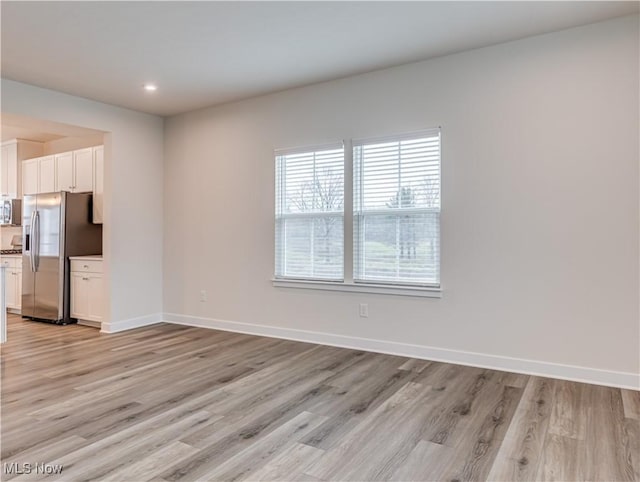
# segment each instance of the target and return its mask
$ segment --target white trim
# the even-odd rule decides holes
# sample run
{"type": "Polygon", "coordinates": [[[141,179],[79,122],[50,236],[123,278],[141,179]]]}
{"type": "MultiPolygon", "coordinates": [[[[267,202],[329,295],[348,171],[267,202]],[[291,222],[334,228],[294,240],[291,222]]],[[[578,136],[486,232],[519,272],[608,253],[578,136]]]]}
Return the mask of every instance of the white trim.
{"type": "Polygon", "coordinates": [[[278,338],[401,356],[463,365],[581,382],[636,390],[640,390],[640,373],[621,372],[510,357],[403,343],[294,329],[222,320],[169,313],[164,313],[163,321],[171,323],[262,336],[278,338]]]}
{"type": "Polygon", "coordinates": [[[92,328],[96,328],[101,329],[102,327],[102,323],[98,321],[77,319],[77,323],[78,325],[87,326],[92,328]]]}
{"type": "Polygon", "coordinates": [[[274,148],[274,157],[282,157],[290,155],[309,154],[326,151],[330,151],[335,150],[344,149],[344,144],[342,140],[340,141],[335,141],[329,142],[325,144],[321,144],[288,148],[274,148]]]}
{"type": "MultiPolygon", "coordinates": [[[[307,218],[310,219],[314,218],[333,217],[344,217],[344,211],[306,211],[304,212],[291,212],[276,214],[276,221],[280,219],[303,219],[307,218]]],[[[388,211],[384,213],[384,214],[388,214],[388,211]]]]}
{"type": "Polygon", "coordinates": [[[161,312],[156,314],[148,315],[140,317],[112,322],[102,322],[101,327],[101,333],[115,333],[162,322],[163,317],[161,312]]]}
{"type": "Polygon", "coordinates": [[[442,293],[441,288],[435,287],[427,287],[423,286],[375,284],[367,283],[353,283],[338,281],[334,282],[330,281],[306,280],[288,279],[272,279],[272,283],[273,287],[304,289],[366,293],[433,298],[442,298],[442,293]]]}
{"type": "Polygon", "coordinates": [[[426,139],[431,138],[439,137],[441,133],[441,127],[428,128],[416,131],[408,132],[397,134],[363,138],[358,138],[352,139],[352,145],[355,147],[360,147],[369,144],[380,144],[390,142],[394,142],[426,138],[426,139]]]}
{"type": "Polygon", "coordinates": [[[350,139],[344,141],[345,150],[343,180],[344,180],[343,191],[343,209],[344,213],[343,218],[343,272],[344,282],[349,283],[353,283],[353,271],[354,265],[353,261],[354,249],[354,231],[353,227],[354,215],[354,193],[353,184],[354,180],[353,161],[353,147],[350,139]]]}
{"type": "Polygon", "coordinates": [[[362,209],[357,212],[358,215],[374,215],[397,216],[401,216],[413,214],[428,214],[441,215],[441,208],[419,207],[411,207],[409,208],[395,207],[393,208],[362,209]]]}

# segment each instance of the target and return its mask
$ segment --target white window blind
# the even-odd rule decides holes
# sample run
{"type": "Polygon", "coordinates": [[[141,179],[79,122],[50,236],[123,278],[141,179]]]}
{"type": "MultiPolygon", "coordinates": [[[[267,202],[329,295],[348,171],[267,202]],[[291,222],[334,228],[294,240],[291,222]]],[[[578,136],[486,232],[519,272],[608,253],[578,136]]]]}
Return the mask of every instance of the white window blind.
{"type": "Polygon", "coordinates": [[[313,149],[276,151],[276,240],[275,273],[277,278],[341,281],[344,276],[344,146],[340,144],[313,149]]]}
{"type": "Polygon", "coordinates": [[[354,186],[354,281],[372,283],[411,284],[438,287],[440,282],[440,131],[436,129],[409,135],[353,142],[354,186]]]}

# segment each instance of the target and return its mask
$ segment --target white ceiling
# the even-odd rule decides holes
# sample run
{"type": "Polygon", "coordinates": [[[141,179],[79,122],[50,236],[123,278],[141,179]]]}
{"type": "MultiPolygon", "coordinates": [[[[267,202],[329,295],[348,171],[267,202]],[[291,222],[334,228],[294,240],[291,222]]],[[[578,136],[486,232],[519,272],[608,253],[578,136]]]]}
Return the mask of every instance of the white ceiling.
{"type": "Polygon", "coordinates": [[[594,22],[639,11],[637,2],[578,1],[560,2],[15,2],[1,1],[2,76],[8,78],[154,114],[169,115],[229,101],[346,76],[594,22]],[[142,84],[149,81],[157,83],[158,92],[143,93],[142,84]]]}

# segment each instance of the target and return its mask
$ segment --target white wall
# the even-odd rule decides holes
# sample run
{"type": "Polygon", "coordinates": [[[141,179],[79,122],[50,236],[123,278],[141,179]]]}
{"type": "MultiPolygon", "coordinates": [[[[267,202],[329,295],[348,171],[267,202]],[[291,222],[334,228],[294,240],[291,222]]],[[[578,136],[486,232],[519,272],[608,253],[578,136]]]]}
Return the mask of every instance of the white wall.
{"type": "Polygon", "coordinates": [[[585,372],[560,366],[559,376],[589,377],[605,369],[601,382],[636,383],[639,366],[639,166],[638,16],[623,18],[184,114],[165,120],[165,243],[164,274],[165,312],[202,318],[166,317],[170,319],[236,328],[210,320],[250,323],[247,331],[286,333],[273,327],[449,349],[454,359],[462,351],[490,355],[488,364],[499,365],[499,356],[538,361],[531,369],[551,373],[555,363],[590,368],[585,372]],[[274,148],[310,145],[346,138],[400,133],[433,126],[443,126],[442,300],[272,288],[274,237],[274,148]],[[369,319],[358,318],[359,302],[369,302],[369,319]],[[208,290],[208,302],[199,302],[199,290],[208,290]]]}
{"type": "Polygon", "coordinates": [[[110,322],[102,329],[115,330],[132,319],[142,317],[148,320],[156,319],[162,310],[162,226],[163,222],[162,203],[163,177],[163,122],[161,118],[13,81],[2,79],[1,89],[2,101],[2,112],[105,131],[105,144],[104,243],[103,250],[107,282],[107,318],[110,322]]]}
{"type": "Polygon", "coordinates": [[[104,143],[104,134],[97,134],[83,137],[65,137],[51,141],[45,142],[43,146],[44,150],[43,155],[49,155],[62,153],[84,148],[100,145],[104,143]]]}

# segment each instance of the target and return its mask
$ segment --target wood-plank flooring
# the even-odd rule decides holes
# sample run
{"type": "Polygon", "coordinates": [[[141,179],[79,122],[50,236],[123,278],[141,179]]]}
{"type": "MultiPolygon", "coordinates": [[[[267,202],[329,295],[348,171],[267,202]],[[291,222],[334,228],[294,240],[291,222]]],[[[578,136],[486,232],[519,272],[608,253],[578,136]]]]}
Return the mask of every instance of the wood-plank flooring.
{"type": "Polygon", "coordinates": [[[640,392],[261,337],[165,324],[112,335],[99,334],[95,329],[74,325],[64,327],[31,322],[12,316],[9,321],[8,343],[2,347],[2,400],[1,453],[5,480],[102,480],[153,481],[202,480],[332,481],[347,480],[455,481],[583,480],[616,481],[640,480],[640,392]],[[62,464],[62,475],[18,474],[6,472],[9,464],[62,464]]]}

